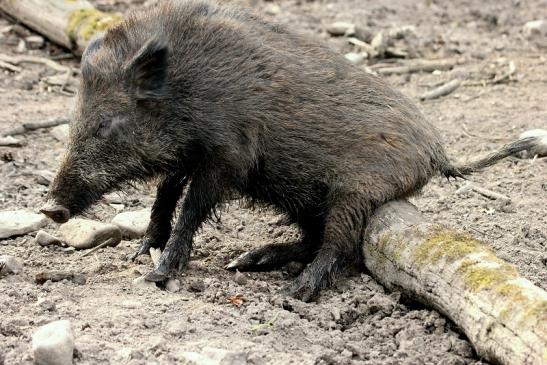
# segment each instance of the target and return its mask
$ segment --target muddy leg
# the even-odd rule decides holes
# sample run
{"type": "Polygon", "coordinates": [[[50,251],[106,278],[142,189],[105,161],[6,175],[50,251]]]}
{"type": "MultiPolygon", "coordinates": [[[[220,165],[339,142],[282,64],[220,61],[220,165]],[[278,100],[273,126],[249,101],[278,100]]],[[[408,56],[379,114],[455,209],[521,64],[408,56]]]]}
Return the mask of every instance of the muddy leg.
{"type": "Polygon", "coordinates": [[[332,285],[339,273],[355,260],[358,255],[364,223],[368,212],[365,202],[357,197],[353,197],[338,202],[330,211],[325,222],[325,228],[321,247],[315,258],[291,284],[286,287],[283,291],[289,295],[306,302],[315,299],[321,290],[332,285]]]}
{"type": "Polygon", "coordinates": [[[194,233],[211,214],[216,205],[221,202],[223,190],[221,186],[217,185],[223,179],[215,174],[205,171],[192,177],[192,181],[185,198],[179,215],[177,221],[156,268],[144,277],[149,281],[159,282],[167,279],[169,275],[185,267],[189,260],[191,251],[194,233]]]}
{"type": "Polygon", "coordinates": [[[129,256],[129,260],[133,260],[140,255],[149,254],[150,248],[155,248],[164,249],[171,232],[171,220],[178,201],[188,180],[187,176],[173,175],[164,177],[157,187],[157,194],[151,212],[151,217],[150,222],[144,237],[141,242],[139,247],[136,252],[129,256]]]}

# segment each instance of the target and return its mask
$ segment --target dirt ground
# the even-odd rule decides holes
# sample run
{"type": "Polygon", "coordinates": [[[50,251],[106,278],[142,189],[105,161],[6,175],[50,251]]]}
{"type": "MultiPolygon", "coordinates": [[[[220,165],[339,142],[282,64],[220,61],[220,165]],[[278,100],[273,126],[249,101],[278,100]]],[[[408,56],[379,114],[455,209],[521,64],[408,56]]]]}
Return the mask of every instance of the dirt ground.
{"type": "MultiPolygon", "coordinates": [[[[200,351],[207,346],[245,353],[248,364],[483,364],[468,341],[448,319],[403,297],[397,292],[386,292],[369,274],[356,269],[339,280],[334,288],[323,291],[317,303],[304,303],[277,295],[277,291],[295,275],[297,264],[277,272],[248,274],[248,282],[239,285],[223,266],[245,250],[267,243],[289,241],[299,234],[295,228],[281,225],[278,217],[267,209],[252,211],[234,202],[222,215],[222,222],[205,225],[197,237],[190,266],[178,276],[182,288],[174,293],[163,290],[134,288],[131,281],[152,268],[149,258],[133,264],[123,258],[138,246],[138,240],[124,241],[117,247],[102,249],[86,258],[70,249],[38,246],[30,235],[0,241],[0,254],[14,255],[24,262],[24,274],[0,278],[0,364],[32,364],[31,336],[36,327],[58,319],[70,319],[76,331],[76,364],[162,364],[181,363],[184,351],[200,351]],[[33,279],[35,273],[47,269],[72,270],[87,275],[85,286],[66,281],[36,285],[33,279]],[[239,293],[246,302],[239,308],[227,302],[228,297],[239,293]],[[42,297],[55,305],[47,307],[36,303],[42,297]]],[[[268,18],[322,39],[344,54],[352,50],[346,39],[330,37],[324,30],[332,21],[347,21],[366,26],[375,32],[395,26],[416,25],[417,40],[414,46],[418,57],[431,58],[462,57],[466,62],[450,71],[387,77],[391,83],[414,99],[443,136],[448,150],[455,160],[468,160],[485,153],[531,128],[547,128],[547,52],[541,43],[525,39],[520,30],[527,21],[547,17],[547,0],[422,1],[412,0],[287,0],[272,2],[256,0],[249,3],[268,18]],[[461,74],[478,81],[504,72],[512,60],[517,69],[511,82],[461,87],[452,94],[436,100],[420,102],[418,97],[435,85],[461,74]],[[272,4],[279,4],[279,12],[271,11],[272,4]]],[[[465,231],[489,243],[499,256],[517,266],[522,275],[547,290],[547,159],[527,160],[510,159],[470,179],[478,185],[512,198],[508,206],[474,193],[455,194],[461,184],[435,178],[414,201],[428,219],[465,231]]],[[[64,147],[45,128],[17,137],[24,141],[24,147],[0,147],[0,210],[26,209],[35,211],[43,202],[47,187],[37,183],[34,170],[55,171],[64,147]]],[[[44,66],[25,64],[21,73],[0,72],[0,133],[21,123],[68,115],[74,99],[44,85],[43,78],[56,73],[44,66]]],[[[154,189],[144,187],[122,196],[125,212],[152,205],[154,189]]],[[[33,33],[19,27],[0,38],[0,53],[16,54],[18,39],[33,33]]],[[[99,0],[93,2],[103,9],[126,12],[132,2],[99,0]]],[[[117,211],[105,203],[93,210],[96,220],[109,221],[117,211]]],[[[42,56],[65,54],[49,42],[43,49],[23,52],[42,56]]],[[[77,60],[68,58],[59,62],[78,67],[77,60]]],[[[0,17],[0,29],[14,23],[0,17]]],[[[45,229],[52,232],[57,228],[52,222],[45,229]]],[[[133,1],[135,7],[144,1],[133,1]]]]}

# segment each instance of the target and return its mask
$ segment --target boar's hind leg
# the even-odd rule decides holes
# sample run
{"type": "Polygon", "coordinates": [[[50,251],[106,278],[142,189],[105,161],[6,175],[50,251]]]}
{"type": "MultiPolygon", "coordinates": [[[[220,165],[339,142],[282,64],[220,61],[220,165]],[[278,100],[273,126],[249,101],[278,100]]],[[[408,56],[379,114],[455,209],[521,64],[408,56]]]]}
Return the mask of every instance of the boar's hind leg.
{"type": "Polygon", "coordinates": [[[171,231],[171,222],[176,205],[188,180],[187,177],[176,174],[165,176],[160,182],[157,187],[157,191],[156,198],[152,207],[150,221],[146,232],[137,251],[128,258],[133,261],[140,255],[149,254],[150,248],[158,248],[163,250],[169,238],[171,231]]]}
{"type": "Polygon", "coordinates": [[[228,264],[225,268],[231,270],[250,271],[266,271],[279,268],[291,261],[298,261],[306,263],[310,262],[313,258],[318,242],[311,234],[305,234],[301,241],[291,242],[285,243],[269,244],[265,246],[254,249],[243,254],[228,264]]]}
{"type": "Polygon", "coordinates": [[[174,228],[156,267],[153,271],[146,275],[145,279],[149,281],[160,282],[166,280],[169,275],[185,267],[189,260],[192,244],[194,234],[202,224],[211,214],[217,204],[221,202],[223,195],[223,190],[220,184],[224,179],[213,172],[202,171],[192,176],[192,179],[174,228]]]}
{"type": "Polygon", "coordinates": [[[355,196],[336,203],[326,217],[322,245],[315,258],[302,272],[295,280],[284,289],[285,293],[303,301],[310,301],[316,298],[321,289],[331,286],[340,272],[360,256],[358,248],[368,210],[366,201],[355,196]]]}

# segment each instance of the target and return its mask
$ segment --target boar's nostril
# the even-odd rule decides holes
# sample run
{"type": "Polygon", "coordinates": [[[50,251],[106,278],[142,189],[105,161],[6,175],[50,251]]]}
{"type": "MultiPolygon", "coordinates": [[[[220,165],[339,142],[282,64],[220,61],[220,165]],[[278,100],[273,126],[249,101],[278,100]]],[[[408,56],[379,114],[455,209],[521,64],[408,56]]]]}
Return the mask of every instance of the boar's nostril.
{"type": "Polygon", "coordinates": [[[68,221],[70,217],[70,213],[68,209],[60,205],[46,205],[40,209],[40,212],[44,214],[50,218],[54,221],[58,223],[64,223],[68,221]]]}

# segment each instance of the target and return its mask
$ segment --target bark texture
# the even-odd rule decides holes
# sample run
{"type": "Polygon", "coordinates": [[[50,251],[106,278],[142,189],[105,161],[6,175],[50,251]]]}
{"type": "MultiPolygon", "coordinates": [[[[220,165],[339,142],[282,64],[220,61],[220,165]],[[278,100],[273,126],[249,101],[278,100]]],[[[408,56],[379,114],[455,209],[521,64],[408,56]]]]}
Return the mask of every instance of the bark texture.
{"type": "Polygon", "coordinates": [[[413,205],[405,201],[396,201],[384,205],[377,210],[367,229],[363,246],[366,267],[378,281],[388,288],[399,290],[446,315],[462,329],[474,346],[478,354],[491,362],[510,365],[517,364],[547,364],[547,292],[521,277],[513,266],[496,257],[491,249],[466,234],[454,231],[440,225],[428,223],[413,205]]]}

